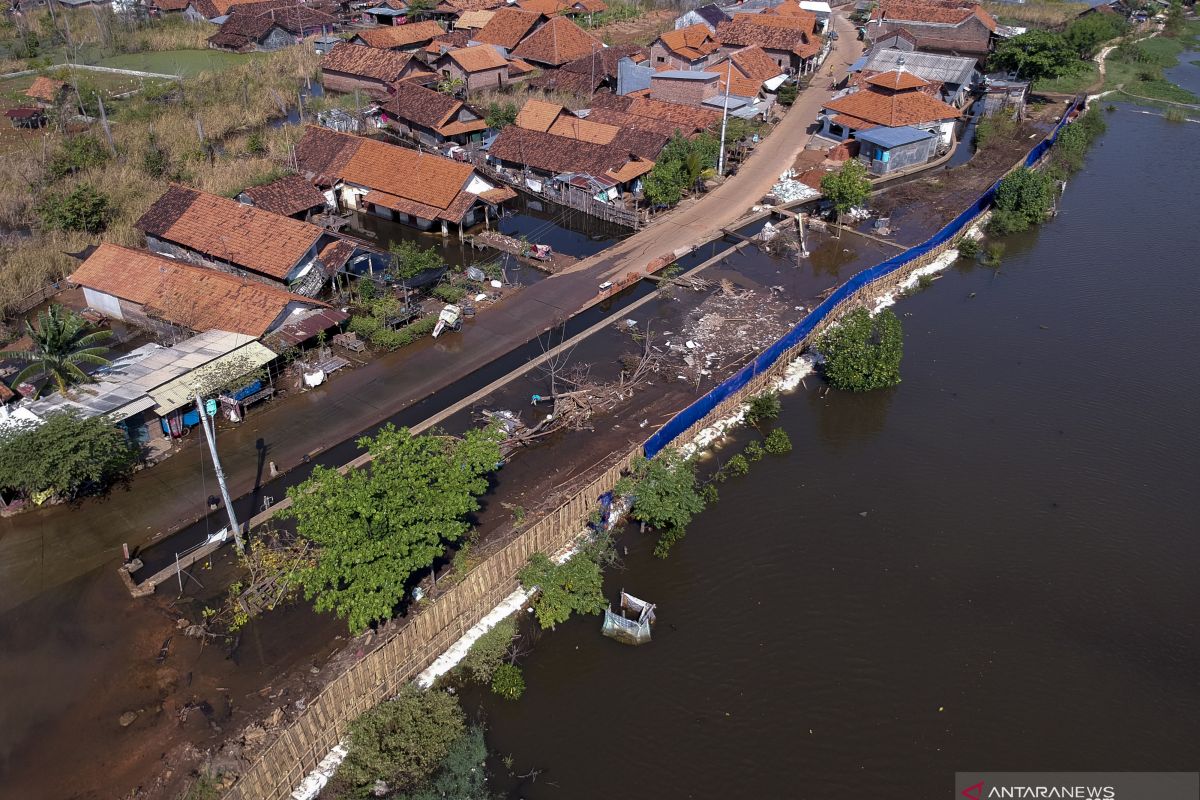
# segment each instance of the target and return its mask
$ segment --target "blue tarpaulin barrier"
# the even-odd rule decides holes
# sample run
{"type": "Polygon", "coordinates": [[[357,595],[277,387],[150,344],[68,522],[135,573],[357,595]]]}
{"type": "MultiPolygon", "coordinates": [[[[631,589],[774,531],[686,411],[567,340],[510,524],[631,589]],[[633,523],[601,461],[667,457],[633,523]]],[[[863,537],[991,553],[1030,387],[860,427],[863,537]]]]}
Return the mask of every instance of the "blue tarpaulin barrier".
{"type": "MultiPolygon", "coordinates": [[[[746,386],[753,378],[769,369],[788,351],[801,342],[843,302],[861,289],[885,277],[911,261],[925,255],[957,237],[970,222],[991,205],[998,185],[998,180],[979,199],[924,242],[879,264],[865,269],[856,274],[808,314],[792,329],[743,368],[677,414],[644,443],[644,457],[652,458],[728,398],[746,386]]],[[[1029,152],[1022,164],[1030,168],[1043,157],[1080,103],[1078,98],[1067,110],[1052,132],[1029,152]]]]}

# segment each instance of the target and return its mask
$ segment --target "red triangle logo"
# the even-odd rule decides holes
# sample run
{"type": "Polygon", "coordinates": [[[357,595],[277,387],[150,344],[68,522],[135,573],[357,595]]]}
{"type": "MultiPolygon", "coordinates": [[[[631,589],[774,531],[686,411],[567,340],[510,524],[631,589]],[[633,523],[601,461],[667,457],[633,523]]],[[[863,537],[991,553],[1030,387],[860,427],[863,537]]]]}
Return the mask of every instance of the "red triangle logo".
{"type": "Polygon", "coordinates": [[[962,795],[970,800],[981,800],[983,794],[984,786],[983,780],[981,782],[968,787],[961,792],[962,795]]]}

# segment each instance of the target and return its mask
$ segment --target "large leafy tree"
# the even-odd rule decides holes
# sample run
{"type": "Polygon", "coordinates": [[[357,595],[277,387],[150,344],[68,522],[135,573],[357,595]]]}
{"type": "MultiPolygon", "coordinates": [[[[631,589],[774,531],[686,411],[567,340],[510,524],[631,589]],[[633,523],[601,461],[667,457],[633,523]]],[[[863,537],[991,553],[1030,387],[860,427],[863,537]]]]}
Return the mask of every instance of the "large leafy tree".
{"type": "Polygon", "coordinates": [[[347,620],[351,631],[358,635],[374,622],[389,619],[403,595],[409,576],[430,566],[444,552],[446,544],[462,538],[471,528],[467,516],[479,508],[477,498],[488,489],[488,477],[501,460],[499,445],[502,434],[494,427],[469,431],[461,439],[437,435],[413,436],[408,429],[387,425],[374,438],[362,437],[357,443],[374,457],[369,466],[342,474],[333,468],[317,467],[310,478],[287,492],[293,503],[283,514],[297,522],[297,534],[315,545],[317,555],[312,565],[301,572],[298,579],[319,611],[333,611],[347,620]]]}
{"type": "Polygon", "coordinates": [[[1054,204],[1054,177],[1044,172],[1021,167],[1007,174],[996,189],[995,206],[989,226],[990,231],[1001,234],[1018,232],[1043,221],[1054,204]]]}
{"type": "Polygon", "coordinates": [[[0,429],[0,485],[34,498],[45,495],[61,495],[72,497],[90,491],[101,491],[127,473],[135,463],[137,454],[122,431],[105,417],[83,417],[74,412],[60,412],[48,415],[41,425],[23,424],[0,429]]]}
{"type": "Polygon", "coordinates": [[[900,320],[891,309],[886,309],[873,317],[863,308],[858,308],[842,318],[835,327],[822,336],[817,346],[826,359],[823,366],[825,376],[835,388],[852,391],[866,391],[893,386],[900,382],[900,365],[903,353],[903,334],[900,320]]]}
{"type": "Polygon", "coordinates": [[[409,685],[402,689],[395,699],[380,704],[352,722],[349,727],[347,755],[331,781],[330,792],[335,797],[360,798],[376,797],[376,781],[382,781],[388,794],[416,789],[432,777],[465,734],[464,714],[455,698],[446,692],[421,690],[409,685]]]}
{"type": "Polygon", "coordinates": [[[864,205],[870,196],[871,184],[865,167],[856,159],[846,160],[839,171],[826,174],[821,181],[821,190],[825,197],[832,202],[834,208],[840,215],[848,212],[853,208],[864,205]]]}
{"type": "Polygon", "coordinates": [[[1073,21],[1064,32],[1064,39],[1076,52],[1080,59],[1089,59],[1097,52],[1102,44],[1121,35],[1127,27],[1123,19],[1114,14],[1090,13],[1073,21]]]}
{"type": "Polygon", "coordinates": [[[407,299],[409,281],[427,271],[442,268],[444,261],[435,246],[423,249],[411,241],[401,241],[390,246],[390,252],[392,259],[392,265],[396,275],[402,281],[407,299]]]}
{"type": "Polygon", "coordinates": [[[703,510],[705,503],[698,489],[695,460],[683,458],[676,450],[667,450],[650,460],[642,459],[633,465],[630,476],[621,480],[613,491],[617,494],[634,496],[630,516],[659,530],[660,538],[654,554],[665,558],[674,543],[682,538],[693,516],[703,510]]]}
{"type": "Polygon", "coordinates": [[[988,62],[991,69],[1013,71],[1023,78],[1032,81],[1058,77],[1075,68],[1078,62],[1076,51],[1061,34],[1041,29],[1035,29],[999,43],[988,62]]]}
{"type": "Polygon", "coordinates": [[[41,381],[39,392],[51,384],[65,395],[74,384],[94,382],[92,378],[82,369],[82,365],[105,365],[110,362],[101,355],[108,349],[100,344],[112,336],[109,330],[92,330],[90,324],[80,316],[54,303],[45,311],[38,314],[36,326],[25,321],[25,333],[32,341],[31,349],[23,351],[9,351],[0,353],[0,357],[24,362],[27,364],[12,382],[18,384],[32,380],[41,381]]]}
{"type": "Polygon", "coordinates": [[[567,620],[573,613],[596,614],[604,610],[606,604],[602,590],[603,576],[599,562],[586,549],[573,555],[562,564],[556,564],[542,553],[534,554],[525,568],[518,575],[521,584],[528,588],[538,587],[539,591],[533,606],[539,624],[544,628],[550,628],[567,620]]]}

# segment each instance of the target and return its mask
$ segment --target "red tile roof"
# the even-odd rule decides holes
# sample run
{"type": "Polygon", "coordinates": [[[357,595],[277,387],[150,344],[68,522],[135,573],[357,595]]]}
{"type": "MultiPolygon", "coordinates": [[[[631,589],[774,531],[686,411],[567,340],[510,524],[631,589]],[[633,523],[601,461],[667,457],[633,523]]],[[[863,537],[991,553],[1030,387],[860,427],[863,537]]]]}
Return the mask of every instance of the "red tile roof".
{"type": "Polygon", "coordinates": [[[497,45],[512,50],[526,37],[543,18],[542,14],[510,7],[497,10],[490,21],[481,29],[473,35],[473,39],[478,42],[497,45]]]}
{"type": "Polygon", "coordinates": [[[661,34],[658,40],[664,48],[671,52],[690,61],[700,60],[720,48],[720,43],[706,24],[699,23],[686,27],[665,32],[661,34]]]}
{"type": "Polygon", "coordinates": [[[252,207],[226,198],[174,185],[134,224],[136,228],[147,234],[176,244],[205,256],[282,280],[296,267],[324,234],[323,229],[311,224],[252,207]]]}
{"type": "Polygon", "coordinates": [[[548,131],[553,124],[564,111],[564,106],[532,98],[527,100],[518,113],[515,119],[515,124],[522,128],[543,132],[548,131]]]}
{"type": "Polygon", "coordinates": [[[324,304],[259,281],[161,256],[104,242],[69,277],[73,283],[143,306],[152,316],[194,331],[222,330],[257,337],[261,337],[292,303],[301,303],[308,308],[324,304]]]}
{"type": "Polygon", "coordinates": [[[466,73],[478,73],[507,67],[508,63],[505,58],[494,46],[483,44],[447,51],[444,56],[452,60],[466,73]]]}
{"type": "Polygon", "coordinates": [[[301,175],[291,175],[269,183],[245,189],[243,193],[252,200],[254,207],[286,216],[290,216],[325,204],[325,195],[301,175]]]}
{"type": "Polygon", "coordinates": [[[429,89],[410,81],[405,81],[394,85],[395,93],[383,106],[383,112],[399,120],[405,120],[446,135],[477,130],[484,130],[487,126],[485,120],[481,119],[458,123],[456,118],[464,107],[464,103],[446,94],[429,89]],[[452,125],[459,126],[452,132],[447,128],[452,125]]]}
{"type": "Polygon", "coordinates": [[[978,18],[991,32],[996,30],[996,20],[978,4],[948,0],[942,3],[931,0],[885,0],[872,11],[872,18],[887,21],[908,22],[949,25],[960,25],[973,17],[978,18]]]}
{"type": "Polygon", "coordinates": [[[790,16],[773,16],[737,14],[733,21],[722,23],[718,26],[717,35],[723,44],[741,47],[757,45],[770,50],[795,52],[802,57],[809,57],[819,52],[821,45],[821,37],[799,28],[786,25],[773,24],[767,20],[784,21],[797,19],[790,16]]]}
{"type": "Polygon", "coordinates": [[[890,70],[867,78],[866,82],[871,85],[892,90],[906,90],[920,88],[927,86],[929,82],[906,70],[890,70]]]}
{"type": "Polygon", "coordinates": [[[552,66],[559,66],[603,49],[605,45],[566,17],[556,16],[526,38],[512,51],[512,55],[529,61],[552,66]]]}
{"type": "Polygon", "coordinates": [[[639,164],[645,163],[633,157],[628,149],[618,144],[599,144],[513,126],[505,127],[492,143],[489,156],[508,162],[527,166],[550,173],[586,173],[596,176],[620,174],[632,160],[639,164]]]}
{"type": "Polygon", "coordinates": [[[342,170],[342,178],[347,181],[413,200],[441,209],[446,209],[466,186],[473,173],[472,165],[370,139],[363,139],[358,149],[342,170]]]}
{"type": "Polygon", "coordinates": [[[343,42],[336,45],[323,57],[320,63],[321,69],[370,78],[390,84],[400,79],[412,61],[414,55],[409,52],[401,52],[343,42]]]}
{"type": "Polygon", "coordinates": [[[760,83],[783,74],[783,72],[775,61],[757,44],[735,51],[729,55],[734,67],[746,77],[758,79],[760,83]]]}
{"type": "Polygon", "coordinates": [[[398,49],[419,47],[436,38],[443,36],[447,32],[435,21],[427,20],[403,25],[383,26],[357,31],[355,38],[362,40],[367,46],[386,49],[398,49]]]}
{"type": "Polygon", "coordinates": [[[56,103],[67,86],[66,82],[39,75],[24,93],[28,97],[50,103],[56,103]]]}
{"type": "MultiPolygon", "coordinates": [[[[956,119],[962,114],[958,109],[915,89],[896,91],[871,86],[865,89],[828,102],[823,107],[843,115],[870,123],[876,126],[894,127],[956,119]]],[[[860,129],[864,127],[850,122],[850,127],[860,129]]]]}

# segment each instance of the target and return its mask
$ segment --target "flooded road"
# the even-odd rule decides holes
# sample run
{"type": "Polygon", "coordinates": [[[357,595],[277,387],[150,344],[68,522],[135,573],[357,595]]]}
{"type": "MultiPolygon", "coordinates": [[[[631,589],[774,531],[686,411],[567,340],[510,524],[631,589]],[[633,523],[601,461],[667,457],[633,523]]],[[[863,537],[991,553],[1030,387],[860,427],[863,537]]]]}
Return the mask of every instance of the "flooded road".
{"type": "Polygon", "coordinates": [[[1200,729],[1200,587],[1194,576],[1200,557],[1193,492],[1200,441],[1194,422],[1200,377],[1193,365],[1200,335],[1192,317],[1200,283],[1190,188],[1200,183],[1200,162],[1162,157],[1200,145],[1200,128],[1131,112],[1123,105],[1067,192],[1055,221],[1012,239],[999,272],[960,262],[929,289],[898,304],[905,323],[904,383],[892,391],[861,396],[820,391],[818,379],[785,400],[781,422],[796,445],[791,455],[754,464],[751,475],[720,485],[721,501],[696,519],[666,562],[651,558],[652,538],[626,533],[625,569],[605,582],[610,598],[623,588],[660,605],[654,643],[634,650],[599,636],[600,618],[577,619],[544,636],[523,663],[528,689],[516,704],[472,692],[464,699],[486,716],[498,774],[510,754],[513,774],[538,776],[497,782],[513,798],[949,797],[955,770],[1194,770],[1200,729]]]}

